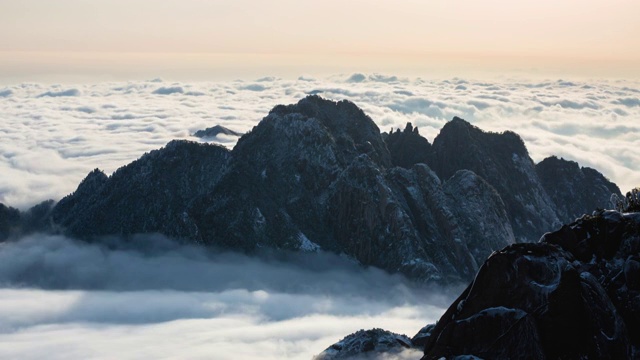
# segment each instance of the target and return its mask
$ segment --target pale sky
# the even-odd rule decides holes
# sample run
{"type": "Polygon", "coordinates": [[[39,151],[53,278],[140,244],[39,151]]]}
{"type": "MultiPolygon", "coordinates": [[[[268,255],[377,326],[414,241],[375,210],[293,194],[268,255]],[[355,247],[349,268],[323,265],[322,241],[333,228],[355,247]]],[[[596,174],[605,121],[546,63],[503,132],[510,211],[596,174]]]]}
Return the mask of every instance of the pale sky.
{"type": "Polygon", "coordinates": [[[561,1],[539,0],[508,1],[488,0],[396,0],[392,1],[354,0],[67,0],[0,0],[0,64],[5,73],[72,71],[103,71],[112,68],[133,76],[136,72],[152,69],[157,72],[187,68],[196,73],[216,69],[221,71],[246,68],[315,72],[358,69],[369,70],[407,71],[430,68],[488,67],[518,69],[577,69],[633,77],[640,75],[640,0],[569,0],[561,1]]]}

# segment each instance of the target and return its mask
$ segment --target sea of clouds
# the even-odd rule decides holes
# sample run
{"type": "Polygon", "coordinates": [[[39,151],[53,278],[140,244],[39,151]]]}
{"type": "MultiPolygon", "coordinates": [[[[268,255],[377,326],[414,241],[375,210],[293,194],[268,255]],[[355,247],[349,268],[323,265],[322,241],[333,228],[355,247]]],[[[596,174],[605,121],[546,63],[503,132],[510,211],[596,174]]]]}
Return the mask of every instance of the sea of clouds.
{"type": "MultiPolygon", "coordinates": [[[[158,236],[141,236],[128,243],[106,238],[103,245],[80,243],[64,237],[36,235],[0,245],[0,358],[118,358],[216,358],[307,359],[348,334],[363,328],[381,327],[411,336],[423,326],[436,321],[459,290],[424,289],[374,269],[363,269],[342,258],[328,254],[262,255],[257,258],[180,245],[158,236]]],[[[412,122],[430,142],[446,122],[456,115],[487,131],[513,130],[522,136],[535,162],[554,154],[600,170],[625,191],[640,184],[640,83],[628,81],[600,80],[585,81],[504,79],[488,81],[455,78],[442,80],[410,78],[373,74],[353,74],[323,78],[302,77],[292,80],[268,77],[252,81],[181,83],[160,80],[90,84],[45,85],[32,83],[0,86],[0,203],[24,209],[48,198],[57,200],[74,191],[78,183],[96,166],[108,173],[175,139],[196,139],[190,134],[218,124],[243,133],[255,126],[276,104],[291,104],[310,94],[356,102],[385,132],[412,122]]],[[[232,148],[238,138],[221,136],[212,140],[232,148]]]]}
{"type": "MultiPolygon", "coordinates": [[[[640,184],[640,152],[636,150],[640,142],[640,83],[620,80],[569,81],[560,79],[540,80],[505,79],[489,81],[458,79],[433,80],[370,74],[353,74],[323,78],[302,77],[292,80],[268,77],[251,81],[177,83],[160,80],[72,85],[47,85],[28,83],[0,87],[0,202],[22,208],[50,198],[57,200],[71,192],[90,170],[99,167],[108,174],[139,157],[145,152],[161,147],[172,139],[196,139],[191,136],[197,130],[219,124],[239,132],[249,131],[277,104],[294,103],[308,94],[316,94],[333,99],[347,99],[356,103],[385,131],[404,126],[408,121],[418,126],[422,135],[432,141],[444,124],[454,116],[459,116],[485,130],[494,131],[513,130],[522,136],[535,162],[555,154],[599,170],[626,191],[640,184]]],[[[233,137],[220,137],[215,140],[231,148],[237,139],[233,137]]]]}
{"type": "Polygon", "coordinates": [[[254,257],[177,244],[158,235],[138,236],[125,242],[115,238],[105,239],[100,245],[83,243],[59,236],[35,235],[0,245],[0,358],[41,359],[139,359],[143,358],[208,359],[309,359],[348,334],[364,328],[381,327],[412,336],[423,326],[437,321],[458,289],[450,290],[420,288],[397,275],[390,275],[376,269],[365,269],[348,260],[332,254],[260,254],[254,257]]]}

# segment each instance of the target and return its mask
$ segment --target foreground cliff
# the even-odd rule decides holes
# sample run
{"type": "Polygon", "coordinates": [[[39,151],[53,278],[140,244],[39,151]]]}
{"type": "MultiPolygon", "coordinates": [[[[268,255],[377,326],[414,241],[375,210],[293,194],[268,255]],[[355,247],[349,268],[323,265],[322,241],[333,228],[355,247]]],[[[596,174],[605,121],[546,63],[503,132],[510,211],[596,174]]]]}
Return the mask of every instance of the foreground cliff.
{"type": "MultiPolygon", "coordinates": [[[[491,255],[480,269],[472,282],[435,325],[427,326],[410,341],[383,346],[353,347],[341,352],[345,344],[362,344],[363,332],[356,333],[319,355],[320,359],[348,358],[366,355],[373,357],[388,353],[396,353],[413,348],[424,349],[423,360],[465,358],[497,359],[527,358],[536,359],[617,359],[638,358],[640,341],[640,213],[622,213],[614,211],[602,211],[594,215],[588,215],[554,232],[545,234],[539,243],[517,244],[511,245],[491,255]]],[[[390,334],[378,329],[376,339],[389,338],[390,334]]]]}
{"type": "Polygon", "coordinates": [[[558,358],[621,359],[639,355],[633,351],[640,345],[640,257],[640,214],[606,211],[593,216],[587,216],[552,233],[546,234],[538,244],[519,244],[508,247],[492,255],[485,263],[471,284],[451,306],[436,325],[426,346],[424,360],[470,354],[483,358],[512,358],[531,353],[531,358],[558,358]]]}
{"type": "MultiPolygon", "coordinates": [[[[410,125],[391,134],[382,134],[374,122],[353,103],[346,101],[334,102],[311,95],[292,105],[278,105],[250,132],[242,136],[232,151],[219,146],[174,140],[163,148],[149,153],[108,176],[97,169],[88,175],[74,192],[56,204],[43,205],[30,222],[42,229],[92,241],[111,235],[127,236],[138,233],[161,233],[180,240],[249,252],[264,248],[304,251],[324,250],[343,254],[366,266],[374,266],[424,281],[453,282],[470,280],[489,254],[517,241],[534,241],[536,236],[557,226],[559,219],[606,206],[612,191],[619,195],[617,188],[594,170],[578,178],[568,171],[560,188],[541,180],[556,176],[544,166],[537,171],[520,138],[514,133],[487,133],[458,118],[447,124],[431,145],[410,125]],[[565,188],[580,193],[583,199],[569,209],[564,204],[565,188]]],[[[7,208],[8,217],[0,233],[4,238],[37,228],[7,208]]]]}

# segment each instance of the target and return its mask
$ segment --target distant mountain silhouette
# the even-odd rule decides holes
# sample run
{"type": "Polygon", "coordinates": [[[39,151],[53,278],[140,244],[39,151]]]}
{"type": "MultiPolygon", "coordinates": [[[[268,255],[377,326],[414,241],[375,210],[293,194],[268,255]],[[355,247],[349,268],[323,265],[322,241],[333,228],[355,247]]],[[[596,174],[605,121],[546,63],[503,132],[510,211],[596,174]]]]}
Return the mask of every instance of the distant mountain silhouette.
{"type": "Polygon", "coordinates": [[[192,135],[199,138],[213,138],[220,134],[241,137],[242,133],[237,132],[220,125],[216,125],[202,130],[197,131],[192,135]]]}

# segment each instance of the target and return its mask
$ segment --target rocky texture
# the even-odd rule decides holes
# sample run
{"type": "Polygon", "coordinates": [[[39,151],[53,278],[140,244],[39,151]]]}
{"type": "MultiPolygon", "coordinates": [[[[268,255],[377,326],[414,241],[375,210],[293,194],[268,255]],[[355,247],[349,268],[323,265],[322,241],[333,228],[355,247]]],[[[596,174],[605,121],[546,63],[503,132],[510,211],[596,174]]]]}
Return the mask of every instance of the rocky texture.
{"type": "Polygon", "coordinates": [[[329,347],[320,354],[314,357],[314,360],[362,359],[373,359],[383,357],[388,359],[395,355],[414,348],[412,342],[406,335],[402,335],[379,329],[373,329],[369,330],[362,330],[347,336],[343,339],[329,347]]]}
{"type": "Polygon", "coordinates": [[[431,150],[431,145],[427,139],[419,135],[418,127],[414,127],[408,122],[404,130],[397,129],[394,133],[393,129],[389,134],[383,134],[390,154],[393,165],[408,168],[418,163],[427,163],[431,150]]]}
{"type": "Polygon", "coordinates": [[[233,160],[228,172],[221,180],[216,190],[197,204],[193,212],[197,214],[203,235],[212,241],[223,241],[225,245],[250,249],[259,246],[267,246],[293,249],[305,245],[314,247],[313,243],[329,244],[331,240],[324,218],[331,185],[355,157],[365,154],[382,166],[390,164],[389,155],[376,126],[364,113],[353,104],[345,101],[336,103],[309,96],[295,105],[275,107],[254,129],[239,140],[232,153],[233,160]]]}
{"type": "Polygon", "coordinates": [[[97,168],[83,180],[74,193],[62,199],[53,209],[52,219],[56,227],[66,234],[87,239],[103,235],[122,235],[159,232],[170,236],[200,240],[197,228],[186,212],[191,202],[211,190],[224,170],[230,154],[224,147],[185,141],[172,141],[163,148],[146,154],[132,163],[117,170],[109,178],[97,168]]]}
{"type": "Polygon", "coordinates": [[[443,127],[433,143],[430,165],[441,179],[449,179],[457,171],[466,169],[472,171],[484,179],[496,189],[504,202],[517,242],[536,241],[541,233],[559,226],[560,222],[554,208],[554,204],[538,180],[534,165],[521,138],[515,133],[508,131],[501,133],[485,132],[463,120],[456,117],[443,127]]]}
{"type": "Polygon", "coordinates": [[[511,226],[507,220],[508,218],[503,201],[494,188],[478,175],[468,170],[459,170],[445,184],[443,189],[449,200],[451,208],[458,222],[459,239],[464,240],[467,249],[475,261],[473,268],[477,270],[487,257],[494,251],[514,242],[515,238],[511,226]],[[496,238],[492,236],[496,234],[502,234],[502,237],[496,238]]]}
{"type": "Polygon", "coordinates": [[[419,330],[417,334],[411,339],[411,341],[414,347],[422,349],[425,347],[431,337],[431,334],[436,325],[437,324],[428,324],[419,330]]]}
{"type": "Polygon", "coordinates": [[[236,136],[238,137],[242,135],[241,133],[232,130],[220,125],[215,125],[215,126],[201,130],[196,131],[193,136],[201,138],[213,138],[221,134],[231,136],[236,136]]]}
{"type": "Polygon", "coordinates": [[[585,216],[555,232],[546,234],[538,244],[515,244],[495,253],[486,261],[471,284],[451,306],[433,329],[426,345],[424,359],[452,358],[462,355],[473,355],[483,358],[516,358],[526,354],[531,359],[558,359],[600,358],[621,359],[636,356],[634,349],[640,345],[640,268],[640,213],[623,214],[613,211],[605,211],[592,216],[585,216]]]}
{"type": "Polygon", "coordinates": [[[309,251],[320,249],[343,254],[362,264],[404,274],[414,279],[447,283],[470,280],[486,257],[492,252],[519,240],[528,240],[549,229],[557,220],[553,203],[541,185],[521,139],[513,133],[498,134],[486,133],[457,118],[444,127],[432,146],[411,125],[384,138],[373,121],[353,103],[346,101],[334,102],[310,95],[293,105],[278,105],[250,132],[242,136],[231,152],[219,146],[174,140],[164,148],[148,154],[108,176],[97,169],[85,178],[74,193],[61,200],[39,226],[50,224],[53,231],[92,240],[105,236],[157,232],[183,240],[250,252],[263,248],[309,251]]]}
{"type": "MultiPolygon", "coordinates": [[[[462,234],[452,206],[458,206],[453,198],[447,197],[439,179],[424,163],[408,170],[392,167],[391,157],[375,123],[352,103],[345,101],[336,103],[311,95],[295,105],[277,107],[253,130],[241,138],[233,151],[230,168],[213,192],[199,201],[191,210],[204,239],[219,245],[250,250],[261,246],[308,250],[318,248],[346,254],[365,265],[372,265],[394,272],[401,272],[415,278],[453,281],[471,276],[478,268],[465,243],[479,233],[462,234]]],[[[495,192],[488,187],[481,187],[476,191],[493,200],[487,204],[480,202],[467,205],[476,207],[476,214],[492,214],[492,223],[507,224],[496,237],[504,240],[501,244],[489,252],[507,244],[511,240],[504,210],[487,209],[487,205],[501,205],[495,192]]],[[[455,184],[448,191],[456,192],[455,184]]]]}
{"type": "Polygon", "coordinates": [[[542,185],[554,203],[556,212],[560,220],[564,223],[572,222],[583,215],[587,209],[603,208],[608,205],[612,194],[622,198],[620,189],[597,171],[587,167],[581,167],[575,162],[552,156],[536,164],[536,172],[542,185]]]}

